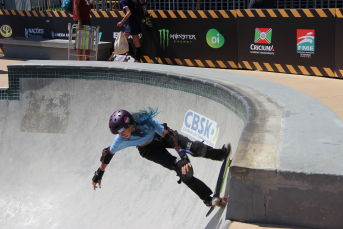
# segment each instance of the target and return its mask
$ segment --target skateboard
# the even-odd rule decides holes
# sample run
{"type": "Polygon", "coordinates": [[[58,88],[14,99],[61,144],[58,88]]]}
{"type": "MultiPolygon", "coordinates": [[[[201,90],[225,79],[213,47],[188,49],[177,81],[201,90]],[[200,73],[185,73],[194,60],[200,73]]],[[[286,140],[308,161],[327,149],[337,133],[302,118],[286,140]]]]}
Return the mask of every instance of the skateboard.
{"type": "Polygon", "coordinates": [[[221,198],[220,199],[220,195],[223,190],[224,185],[232,159],[230,159],[232,152],[232,148],[230,143],[228,143],[228,145],[230,148],[230,150],[227,156],[224,160],[221,167],[217,182],[213,197],[213,198],[217,198],[218,203],[214,206],[212,206],[206,215],[207,218],[211,213],[212,213],[216,206],[220,207],[226,204],[228,200],[229,199],[225,196],[221,198]]]}
{"type": "Polygon", "coordinates": [[[122,62],[135,62],[135,59],[127,53],[125,55],[121,55],[115,54],[112,53],[111,57],[108,59],[109,61],[122,62]]]}
{"type": "Polygon", "coordinates": [[[124,58],[122,62],[135,62],[135,59],[127,53],[126,53],[124,58]]]}

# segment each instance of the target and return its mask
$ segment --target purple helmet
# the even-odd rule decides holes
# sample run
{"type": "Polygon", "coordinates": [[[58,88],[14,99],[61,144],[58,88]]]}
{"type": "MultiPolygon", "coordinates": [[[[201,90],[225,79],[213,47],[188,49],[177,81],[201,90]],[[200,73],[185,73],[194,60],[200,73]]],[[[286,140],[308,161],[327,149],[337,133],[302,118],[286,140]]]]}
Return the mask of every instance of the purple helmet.
{"type": "Polygon", "coordinates": [[[119,134],[131,125],[133,125],[134,121],[132,116],[128,111],[121,109],[119,109],[112,114],[109,121],[109,127],[112,134],[119,134]]]}

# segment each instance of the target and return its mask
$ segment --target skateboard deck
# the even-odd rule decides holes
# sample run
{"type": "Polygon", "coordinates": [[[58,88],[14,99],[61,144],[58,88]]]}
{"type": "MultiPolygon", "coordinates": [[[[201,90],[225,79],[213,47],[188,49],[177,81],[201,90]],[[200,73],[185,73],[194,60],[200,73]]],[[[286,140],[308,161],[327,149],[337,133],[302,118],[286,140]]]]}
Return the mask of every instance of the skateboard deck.
{"type": "Polygon", "coordinates": [[[115,55],[113,53],[109,59],[109,61],[122,62],[135,62],[135,59],[131,56],[127,54],[123,55],[115,55]]]}
{"type": "Polygon", "coordinates": [[[212,213],[216,206],[222,206],[226,204],[228,199],[226,196],[220,198],[220,195],[223,190],[224,185],[232,159],[230,159],[232,152],[232,148],[230,143],[228,143],[230,150],[227,156],[224,160],[221,167],[218,178],[215,190],[214,191],[213,198],[218,198],[218,204],[214,206],[212,206],[206,215],[207,218],[211,213],[212,213]]]}

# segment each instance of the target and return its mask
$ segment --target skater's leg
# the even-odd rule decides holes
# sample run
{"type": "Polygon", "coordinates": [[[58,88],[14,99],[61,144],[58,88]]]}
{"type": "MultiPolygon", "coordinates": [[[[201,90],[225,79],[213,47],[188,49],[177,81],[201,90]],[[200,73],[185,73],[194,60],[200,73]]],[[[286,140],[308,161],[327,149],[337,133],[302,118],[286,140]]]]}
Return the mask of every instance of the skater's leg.
{"type": "Polygon", "coordinates": [[[168,169],[176,171],[177,175],[179,176],[181,181],[195,193],[199,196],[200,199],[204,200],[213,193],[210,188],[200,180],[193,176],[193,167],[190,167],[188,171],[184,176],[181,171],[181,168],[176,165],[179,159],[170,154],[165,148],[164,143],[161,138],[162,137],[156,136],[153,142],[148,145],[144,147],[137,147],[141,156],[149,160],[159,164],[168,169]]]}
{"type": "Polygon", "coordinates": [[[179,140],[180,138],[181,147],[185,149],[190,150],[194,155],[192,156],[198,157],[202,157],[214,160],[221,161],[224,159],[227,154],[227,149],[225,145],[220,149],[216,149],[206,145],[202,142],[198,141],[192,141],[188,138],[180,134],[178,134],[179,140]]]}
{"type": "Polygon", "coordinates": [[[197,178],[193,176],[193,168],[191,167],[190,166],[189,170],[186,175],[183,175],[181,172],[181,168],[178,169],[177,173],[180,178],[184,184],[196,194],[198,195],[200,199],[205,200],[207,197],[212,195],[212,190],[203,182],[197,178]]]}
{"type": "MultiPolygon", "coordinates": [[[[215,149],[211,147],[206,145],[202,142],[198,141],[192,141],[187,137],[177,132],[176,132],[178,136],[179,139],[179,143],[182,148],[188,150],[192,152],[192,156],[197,157],[202,157],[214,160],[221,161],[224,159],[228,152],[228,151],[225,145],[224,145],[222,149],[215,149]]],[[[166,125],[168,124],[163,124],[163,125],[168,131],[172,131],[175,132],[175,131],[171,129],[166,125]]],[[[164,143],[167,148],[168,144],[168,143],[163,139],[164,143]]]]}

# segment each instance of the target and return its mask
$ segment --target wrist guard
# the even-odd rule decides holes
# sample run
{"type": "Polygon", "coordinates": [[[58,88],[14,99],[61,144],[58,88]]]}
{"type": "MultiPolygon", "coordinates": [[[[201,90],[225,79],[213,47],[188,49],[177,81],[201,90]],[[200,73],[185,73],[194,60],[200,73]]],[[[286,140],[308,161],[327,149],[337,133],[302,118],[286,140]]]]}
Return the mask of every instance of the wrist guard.
{"type": "Polygon", "coordinates": [[[100,159],[101,162],[105,164],[109,164],[114,154],[111,154],[109,149],[110,147],[103,149],[101,158],[100,159]]]}
{"type": "Polygon", "coordinates": [[[179,152],[178,153],[181,159],[181,160],[177,162],[177,164],[179,168],[189,163],[190,161],[186,153],[187,152],[189,153],[190,151],[182,149],[181,149],[177,151],[179,152]]]}
{"type": "Polygon", "coordinates": [[[92,179],[92,180],[97,183],[100,179],[101,180],[105,171],[102,171],[99,167],[97,171],[96,170],[92,179]]]}
{"type": "Polygon", "coordinates": [[[176,146],[180,145],[179,143],[179,139],[177,133],[177,131],[173,131],[169,129],[167,134],[164,137],[164,138],[171,146],[173,148],[176,146]]]}

